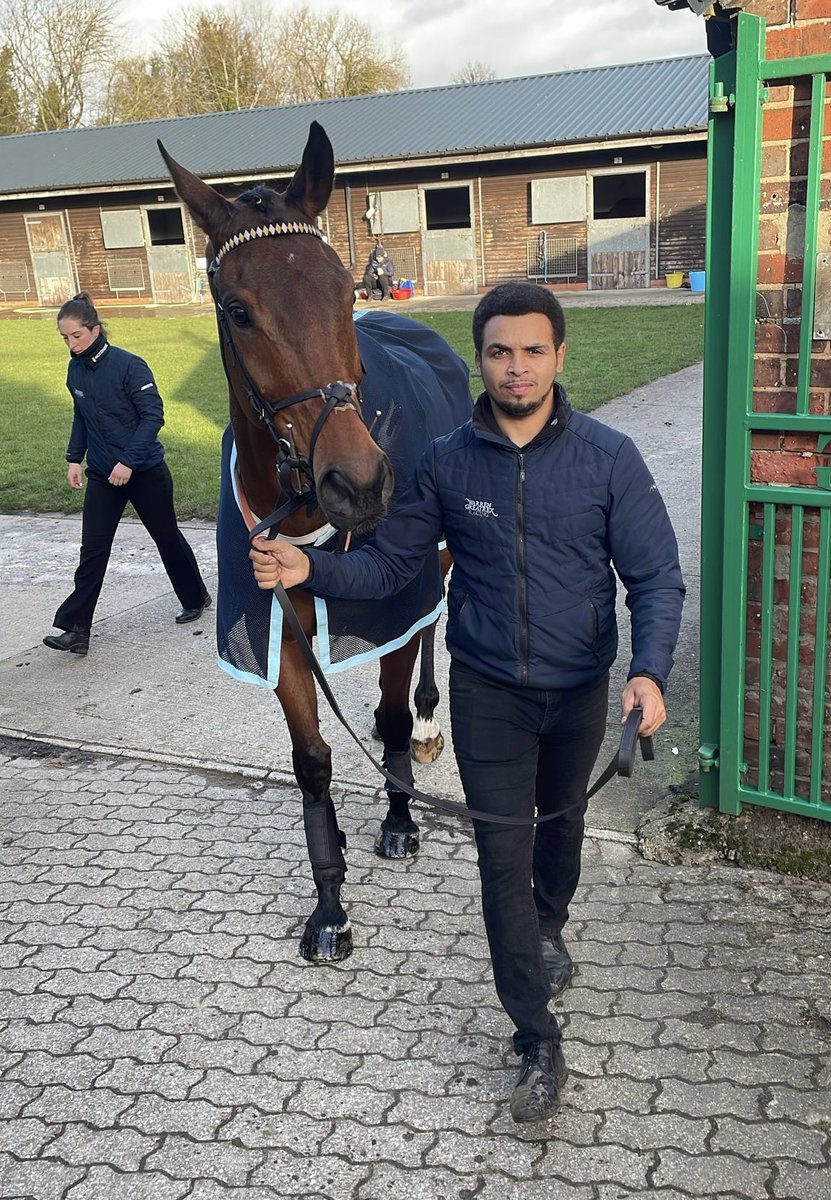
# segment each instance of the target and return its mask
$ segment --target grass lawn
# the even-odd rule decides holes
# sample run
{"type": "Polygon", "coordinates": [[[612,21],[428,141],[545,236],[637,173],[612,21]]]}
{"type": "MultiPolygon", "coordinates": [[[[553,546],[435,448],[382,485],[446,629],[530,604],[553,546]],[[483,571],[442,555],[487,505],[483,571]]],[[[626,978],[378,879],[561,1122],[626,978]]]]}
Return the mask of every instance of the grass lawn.
{"type": "MultiPolygon", "coordinates": [[[[166,424],[161,435],[175,482],[177,511],[181,517],[214,518],[219,487],[219,450],[221,434],[227,420],[227,388],[218,357],[216,324],[210,316],[152,317],[129,316],[107,321],[110,340],[146,358],[154,371],[165,403],[166,424]]],[[[83,496],[67,487],[64,454],[71,423],[71,399],[64,385],[67,353],[51,319],[4,320],[0,326],[0,395],[0,511],[79,512],[83,496]]],[[[586,411],[657,378],[702,359],[704,306],[575,308],[567,314],[568,357],[562,379],[576,408],[586,411]]],[[[470,339],[471,311],[411,314],[441,332],[470,365],[472,393],[479,391],[470,339]]]]}

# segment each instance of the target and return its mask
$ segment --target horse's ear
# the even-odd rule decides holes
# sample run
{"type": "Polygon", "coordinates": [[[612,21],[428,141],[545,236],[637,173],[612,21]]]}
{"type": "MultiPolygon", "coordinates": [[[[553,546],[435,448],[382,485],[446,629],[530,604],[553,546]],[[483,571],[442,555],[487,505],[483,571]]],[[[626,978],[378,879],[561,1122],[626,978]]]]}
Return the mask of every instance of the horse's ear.
{"type": "Polygon", "coordinates": [[[216,230],[224,225],[233,209],[232,204],[218,193],[215,189],[175,161],[166,150],[161,141],[156,142],[171,175],[177,194],[186,205],[200,228],[210,237],[216,230]]]}
{"type": "Polygon", "coordinates": [[[313,120],[310,127],[309,135],[303,154],[301,163],[284,196],[285,202],[302,208],[312,219],[325,209],[332,191],[335,167],[333,147],[321,124],[313,120]]]}

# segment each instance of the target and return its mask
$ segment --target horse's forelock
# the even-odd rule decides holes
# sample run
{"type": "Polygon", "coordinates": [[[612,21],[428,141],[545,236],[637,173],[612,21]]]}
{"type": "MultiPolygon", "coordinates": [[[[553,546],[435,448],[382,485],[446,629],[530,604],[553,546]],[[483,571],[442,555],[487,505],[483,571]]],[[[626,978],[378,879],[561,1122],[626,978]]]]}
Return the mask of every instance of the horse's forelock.
{"type": "Polygon", "coordinates": [[[279,204],[283,194],[275,191],[265,186],[260,185],[241,194],[236,201],[236,205],[244,205],[267,219],[275,218],[281,215],[279,204]]]}

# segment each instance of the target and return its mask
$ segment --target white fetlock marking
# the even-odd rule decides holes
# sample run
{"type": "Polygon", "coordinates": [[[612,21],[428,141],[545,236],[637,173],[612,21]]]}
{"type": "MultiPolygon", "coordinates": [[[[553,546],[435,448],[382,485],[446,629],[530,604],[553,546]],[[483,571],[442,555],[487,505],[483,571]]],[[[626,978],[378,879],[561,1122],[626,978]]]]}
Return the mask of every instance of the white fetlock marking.
{"type": "Polygon", "coordinates": [[[436,720],[432,718],[428,720],[420,717],[415,718],[412,735],[412,740],[416,742],[428,742],[432,741],[438,737],[440,731],[439,726],[436,720]]]}
{"type": "Polygon", "coordinates": [[[328,934],[337,933],[343,933],[348,932],[351,928],[351,923],[347,920],[345,924],[341,925],[326,925],[322,927],[321,931],[328,934]]]}

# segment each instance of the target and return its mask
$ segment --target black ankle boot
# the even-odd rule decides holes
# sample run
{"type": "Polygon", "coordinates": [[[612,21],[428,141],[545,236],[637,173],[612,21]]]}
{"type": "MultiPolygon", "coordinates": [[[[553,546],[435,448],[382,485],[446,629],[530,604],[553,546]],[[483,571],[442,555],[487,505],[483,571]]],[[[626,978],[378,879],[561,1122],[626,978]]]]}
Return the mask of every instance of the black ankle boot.
{"type": "Polygon", "coordinates": [[[541,931],[541,945],[543,957],[550,979],[552,996],[558,995],[568,986],[575,972],[573,961],[564,943],[561,931],[541,931]]]}
{"type": "Polygon", "coordinates": [[[561,1088],[569,1073],[560,1046],[544,1040],[532,1046],[523,1054],[521,1071],[510,1101],[510,1110],[515,1123],[542,1121],[554,1116],[560,1108],[561,1088]]]}
{"type": "Polygon", "coordinates": [[[72,631],[67,631],[59,635],[48,635],[43,639],[43,643],[50,648],[82,655],[87,655],[89,647],[89,635],[72,631]]]}

